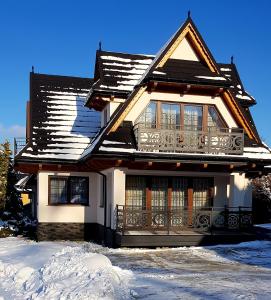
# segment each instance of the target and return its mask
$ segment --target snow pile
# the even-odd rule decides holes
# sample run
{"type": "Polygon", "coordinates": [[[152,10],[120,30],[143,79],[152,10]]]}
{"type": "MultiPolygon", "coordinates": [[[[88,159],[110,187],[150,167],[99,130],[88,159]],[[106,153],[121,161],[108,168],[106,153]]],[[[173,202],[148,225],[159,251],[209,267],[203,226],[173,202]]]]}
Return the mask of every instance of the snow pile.
{"type": "Polygon", "coordinates": [[[271,230],[271,223],[267,223],[263,224],[259,224],[255,225],[257,227],[263,228],[266,229],[271,230]]]}
{"type": "MultiPolygon", "coordinates": [[[[32,242],[22,241],[18,239],[13,239],[15,250],[13,254],[3,255],[4,260],[0,259],[0,299],[32,299],[129,299],[131,293],[128,287],[128,283],[132,277],[132,272],[123,270],[118,267],[114,267],[105,255],[89,252],[88,247],[79,246],[75,243],[71,246],[64,247],[60,244],[48,243],[40,243],[36,244],[32,242]],[[36,251],[40,252],[40,260],[33,263],[31,260],[31,253],[37,256],[36,251]],[[63,248],[54,254],[47,251],[53,252],[55,247],[63,248]],[[14,263],[17,259],[18,263],[14,263]],[[50,251],[50,246],[53,247],[50,251]],[[22,259],[19,263],[20,257],[22,259]]],[[[11,237],[5,240],[12,242],[11,237]]]]}

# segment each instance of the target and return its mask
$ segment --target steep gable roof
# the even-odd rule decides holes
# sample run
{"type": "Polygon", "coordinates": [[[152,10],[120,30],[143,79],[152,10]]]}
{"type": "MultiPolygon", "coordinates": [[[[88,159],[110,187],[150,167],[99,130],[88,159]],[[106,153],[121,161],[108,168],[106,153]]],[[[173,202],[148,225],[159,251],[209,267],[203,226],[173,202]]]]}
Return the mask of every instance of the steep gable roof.
{"type": "MultiPolygon", "coordinates": [[[[179,45],[184,38],[187,38],[194,48],[202,63],[206,65],[213,76],[202,76],[197,79],[211,79],[220,83],[221,81],[230,82],[227,76],[223,76],[223,74],[197,29],[191,18],[189,16],[185,23],[183,24],[158,53],[137,83],[122,106],[121,104],[112,116],[109,122],[93,145],[92,145],[83,153],[83,157],[88,156],[91,151],[98,149],[102,142],[108,134],[116,131],[136,102],[147,89],[146,84],[147,80],[157,72],[159,75],[159,72],[164,73],[160,68],[166,68],[170,63],[171,58],[174,51],[179,45]],[[209,77],[207,78],[200,78],[202,77],[209,77]]],[[[260,140],[256,129],[251,121],[246,119],[246,114],[240,103],[235,99],[234,94],[229,88],[222,95],[227,104],[238,117],[239,123],[244,128],[250,139],[254,139],[256,142],[260,142],[260,140]]],[[[238,73],[234,73],[238,78],[238,73]]],[[[193,61],[192,61],[192,63],[198,63],[193,61]]]]}
{"type": "Polygon", "coordinates": [[[32,135],[29,143],[15,158],[25,160],[33,158],[40,160],[44,159],[61,160],[77,160],[85,149],[91,142],[93,138],[100,129],[100,113],[85,107],[85,99],[93,80],[86,78],[71,77],[50,75],[31,73],[30,77],[31,95],[30,93],[31,111],[31,129],[32,135]]]}

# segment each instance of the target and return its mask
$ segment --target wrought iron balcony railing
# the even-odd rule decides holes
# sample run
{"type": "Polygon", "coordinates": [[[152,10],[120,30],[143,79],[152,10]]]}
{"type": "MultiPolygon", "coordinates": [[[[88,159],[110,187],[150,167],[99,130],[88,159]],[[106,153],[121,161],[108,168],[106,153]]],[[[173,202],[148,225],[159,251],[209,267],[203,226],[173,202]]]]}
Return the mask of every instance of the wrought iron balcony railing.
{"type": "Polygon", "coordinates": [[[26,145],[28,143],[28,139],[26,138],[14,138],[14,156],[16,156],[26,145]]]}
{"type": "Polygon", "coordinates": [[[217,207],[206,207],[198,209],[190,209],[187,207],[168,208],[154,207],[151,209],[143,209],[138,206],[131,206],[117,205],[116,214],[117,212],[117,231],[124,233],[127,231],[141,231],[145,230],[152,231],[180,231],[187,230],[206,231],[215,229],[234,230],[242,230],[250,228],[252,225],[252,211],[250,207],[225,207],[221,208],[217,207]]]}
{"type": "Polygon", "coordinates": [[[146,123],[139,123],[134,126],[134,131],[137,142],[138,151],[155,152],[193,153],[224,154],[230,154],[239,155],[243,154],[244,140],[244,134],[243,129],[235,128],[219,128],[209,127],[208,130],[202,130],[202,128],[187,126],[183,127],[178,125],[163,125],[158,128],[154,125],[146,123]]]}

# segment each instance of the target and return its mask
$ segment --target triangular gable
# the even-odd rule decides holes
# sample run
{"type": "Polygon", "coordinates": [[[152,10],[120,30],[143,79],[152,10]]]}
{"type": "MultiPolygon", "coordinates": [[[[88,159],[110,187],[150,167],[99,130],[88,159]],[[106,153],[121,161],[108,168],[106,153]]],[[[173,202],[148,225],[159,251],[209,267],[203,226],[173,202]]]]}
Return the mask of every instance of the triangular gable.
{"type": "Polygon", "coordinates": [[[200,59],[193,47],[186,36],[183,39],[170,56],[169,58],[172,59],[178,59],[194,61],[200,61],[200,59]]]}
{"type": "MultiPolygon", "coordinates": [[[[216,74],[220,74],[219,67],[190,17],[186,21],[160,51],[144,74],[129,96],[125,103],[116,110],[107,126],[98,138],[92,150],[97,149],[103,140],[105,136],[117,130],[117,129],[124,120],[128,113],[146,90],[146,86],[144,83],[145,78],[156,69],[163,66],[166,62],[173,55],[174,51],[180,47],[182,41],[185,39],[193,46],[193,49],[201,61],[206,63],[210,70],[216,74]]],[[[253,129],[247,121],[241,107],[228,90],[222,95],[227,104],[231,108],[235,118],[244,129],[250,139],[253,139],[258,142],[258,138],[253,129]]]]}
{"type": "Polygon", "coordinates": [[[158,54],[152,66],[152,70],[156,68],[163,67],[167,60],[171,58],[176,58],[178,55],[179,49],[183,47],[190,47],[190,51],[194,51],[194,57],[206,64],[211,71],[219,74],[219,69],[214,58],[197,29],[195,25],[189,16],[186,21],[170,39],[166,45],[162,49],[158,54]]]}

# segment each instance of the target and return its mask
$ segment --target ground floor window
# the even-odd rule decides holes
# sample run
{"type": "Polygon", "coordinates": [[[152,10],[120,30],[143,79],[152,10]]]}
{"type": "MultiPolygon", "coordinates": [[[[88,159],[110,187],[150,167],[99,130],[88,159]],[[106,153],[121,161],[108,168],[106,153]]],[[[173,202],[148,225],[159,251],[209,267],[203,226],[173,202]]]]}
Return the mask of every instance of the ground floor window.
{"type": "Polygon", "coordinates": [[[49,204],[52,205],[71,204],[75,204],[88,205],[89,199],[89,178],[87,177],[69,176],[71,177],[57,176],[49,176],[49,204]]]}
{"type": "Polygon", "coordinates": [[[183,208],[197,209],[211,207],[213,206],[213,190],[214,182],[213,178],[197,177],[173,177],[157,176],[153,177],[149,176],[126,176],[126,205],[128,206],[139,207],[143,209],[163,209],[170,208],[174,209],[183,208]]]}

